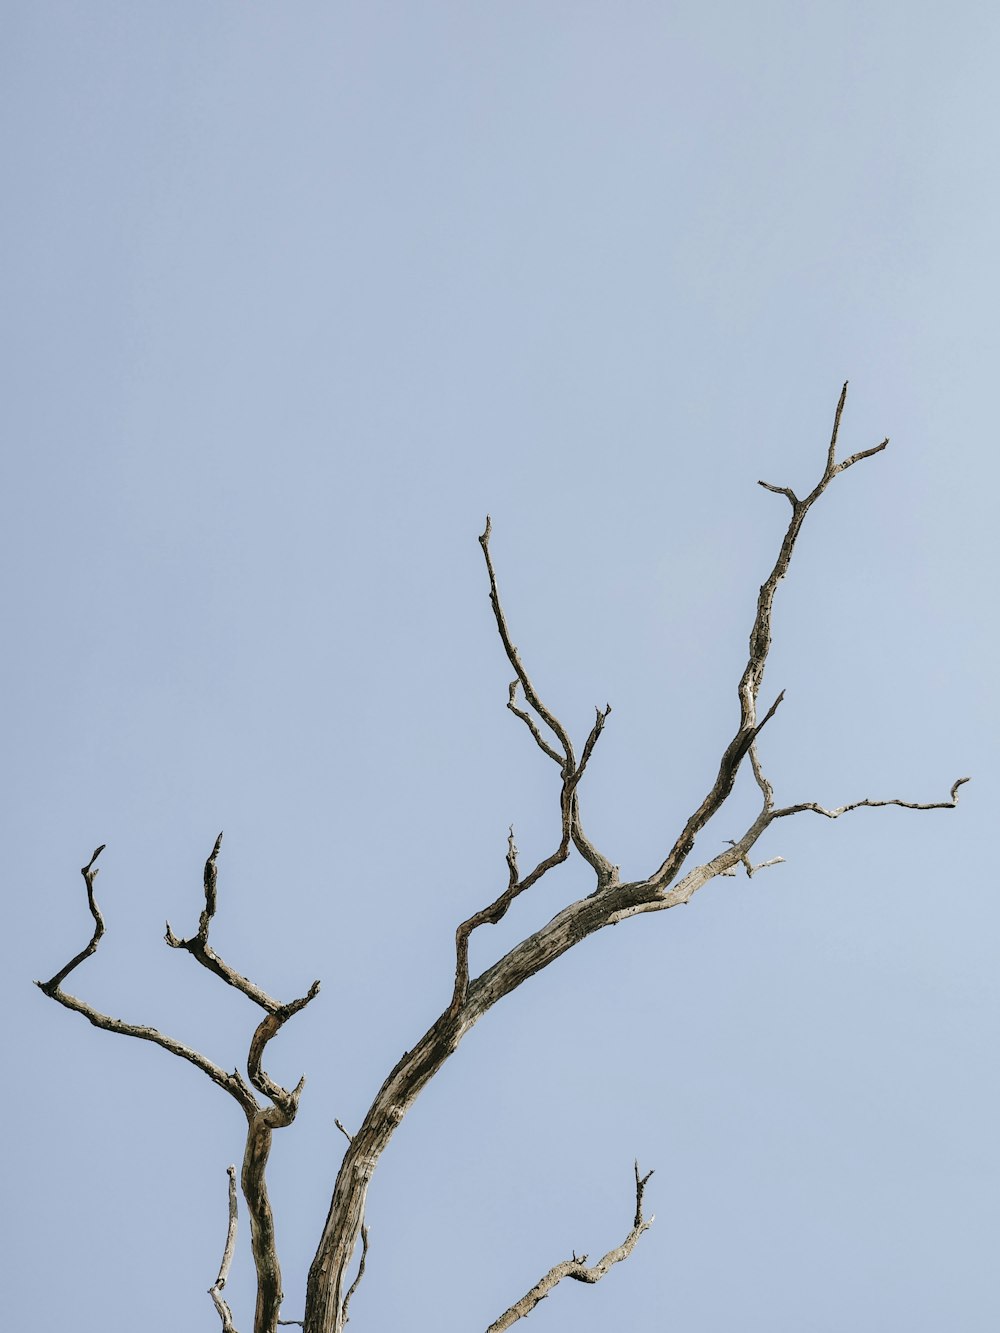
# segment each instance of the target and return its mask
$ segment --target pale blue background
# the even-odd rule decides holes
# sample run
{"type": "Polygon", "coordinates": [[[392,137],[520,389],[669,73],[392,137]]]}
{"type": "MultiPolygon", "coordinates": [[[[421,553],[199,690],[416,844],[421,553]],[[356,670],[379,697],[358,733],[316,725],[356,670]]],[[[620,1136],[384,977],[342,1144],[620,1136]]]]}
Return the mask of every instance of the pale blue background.
{"type": "MultiPolygon", "coordinates": [[[[342,1148],[333,1117],[355,1126],[387,1069],[448,999],[454,924],[499,891],[511,819],[526,863],[554,845],[556,773],[504,708],[509,672],[492,628],[477,537],[487,508],[512,629],[545,696],[581,739],[599,702],[616,708],[583,791],[592,835],[629,876],[650,871],[707,787],[731,730],[753,601],[788,512],[756,479],[807,488],[818,473],[841,380],[853,380],[843,439],[852,451],[892,435],[890,450],[842,478],[813,514],[781,597],[765,694],[788,693],[762,748],[780,799],[942,798],[957,775],[975,774],[957,813],[860,812],[834,825],[806,816],[773,829],[759,850],[788,862],[753,881],[719,880],[686,910],[638,920],[590,941],[493,1012],[417,1104],[384,1160],[371,1195],[372,1254],[351,1327],[478,1331],[573,1247],[598,1255],[628,1230],[633,1156],[656,1169],[648,1200],[658,1219],[630,1261],[594,1289],[567,1283],[532,1316],[532,1329],[808,1333],[997,1328],[997,885],[991,834],[998,802],[996,564],[1000,13],[994,3],[260,3],[14,2],[3,17],[4,747],[7,1327],[157,1333],[219,1328],[207,1295],[225,1236],[225,1168],[242,1150],[238,1109],[196,1072],[158,1051],[96,1031],[34,990],[90,936],[78,866],[106,840],[98,888],[109,935],[68,987],[115,1015],[162,1026],[231,1067],[243,1059],[256,1012],[160,938],[196,926],[202,860],[224,827],[217,948],[282,998],[322,977],[322,996],[273,1043],[271,1070],[288,1084],[309,1075],[297,1127],[275,1138],[272,1177],[289,1317],[301,1317],[303,1283],[342,1148]]],[[[473,949],[478,968],[590,883],[578,866],[548,881],[473,949]]],[[[740,831],[756,797],[749,787],[701,841],[707,855],[740,831]]],[[[230,1292],[243,1333],[251,1327],[245,1218],[230,1292]]]]}

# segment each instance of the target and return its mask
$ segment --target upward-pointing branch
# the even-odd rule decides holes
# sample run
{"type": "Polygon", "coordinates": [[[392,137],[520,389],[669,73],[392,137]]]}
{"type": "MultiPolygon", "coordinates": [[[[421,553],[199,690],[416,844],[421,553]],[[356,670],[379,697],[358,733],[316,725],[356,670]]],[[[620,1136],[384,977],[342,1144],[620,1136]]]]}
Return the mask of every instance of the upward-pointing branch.
{"type": "MultiPolygon", "coordinates": [[[[796,541],[808,512],[836,476],[862,459],[873,456],[888,447],[888,439],[873,447],[855,454],[838,464],[836,460],[836,448],[848,386],[845,381],[838,401],[823,474],[810,493],[800,500],[791,489],[760,482],[766,490],[784,495],[789,499],[792,511],[774,566],[759,590],[756,612],[749,638],[748,658],[738,688],[740,719],[736,733],[724,752],[715,782],[702,802],[690,817],[665,860],[652,877],[652,881],[661,889],[670,884],[693,847],[697,835],[731,793],[741,762],[784,697],[781,692],[761,722],[757,722],[757,703],[771,645],[773,608],[777,586],[787,573],[796,541]]],[[[755,764],[758,785],[761,781],[759,766],[755,764]]]]}
{"type": "Polygon", "coordinates": [[[85,882],[89,910],[96,926],[89,944],[50,979],[36,984],[48,996],[67,1008],[84,1016],[92,1025],[107,1031],[149,1042],[194,1065],[237,1101],[247,1115],[252,1115],[257,1108],[252,1092],[238,1072],[228,1073],[199,1052],[174,1038],[151,1027],[128,1023],[104,1014],[88,1003],[62,990],[60,985],[72,971],[95,952],[105,933],[105,923],[94,894],[94,881],[98,873],[97,858],[105,848],[103,844],[96,849],[88,863],[80,870],[85,882]]]}

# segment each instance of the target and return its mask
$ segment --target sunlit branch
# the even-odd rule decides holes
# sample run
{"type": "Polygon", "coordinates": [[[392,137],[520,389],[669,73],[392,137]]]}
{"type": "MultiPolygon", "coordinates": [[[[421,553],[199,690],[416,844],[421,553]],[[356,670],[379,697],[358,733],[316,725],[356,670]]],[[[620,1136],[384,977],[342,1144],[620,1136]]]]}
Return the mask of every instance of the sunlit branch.
{"type": "Polygon", "coordinates": [[[636,1204],[632,1230],[620,1245],[609,1251],[595,1265],[587,1266],[587,1255],[578,1256],[574,1253],[572,1257],[552,1267],[531,1289],[489,1326],[487,1333],[502,1333],[528,1314],[565,1278],[591,1284],[600,1281],[613,1266],[629,1257],[639,1238],[653,1224],[654,1218],[644,1219],[642,1206],[644,1189],[653,1171],[641,1176],[637,1161],[634,1165],[636,1204]]]}

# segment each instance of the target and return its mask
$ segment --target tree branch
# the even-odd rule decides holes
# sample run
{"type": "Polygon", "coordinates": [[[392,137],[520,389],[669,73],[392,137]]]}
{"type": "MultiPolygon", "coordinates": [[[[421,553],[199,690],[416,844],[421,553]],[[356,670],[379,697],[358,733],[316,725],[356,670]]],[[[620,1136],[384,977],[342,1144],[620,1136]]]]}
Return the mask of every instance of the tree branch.
{"type": "Polygon", "coordinates": [[[85,1016],[95,1027],[152,1042],[193,1064],[236,1099],[247,1118],[248,1129],[240,1181],[250,1217],[252,1247],[257,1277],[257,1304],[253,1333],[274,1333],[282,1300],[280,1264],[277,1256],[273,1215],[266,1183],[266,1169],[273,1131],[293,1122],[305,1081],[303,1077],[291,1092],[272,1080],[261,1064],[266,1046],[287,1021],[318,994],[320,983],[315,981],[305,996],[283,1005],[225,963],[208,944],[209,927],[217,909],[217,860],[223,838],[220,834],[206,863],[203,880],[205,900],[197,934],[189,940],[178,940],[167,923],[166,941],[171,947],[187,949],[201,964],[267,1011],[251,1038],[247,1067],[250,1083],[273,1104],[262,1108],[239,1071],[229,1074],[195,1050],[152,1028],[136,1026],[104,1015],[85,1002],[59,989],[62,981],[80,963],[95,952],[106,928],[94,895],[95,862],[103,847],[99,847],[82,871],[87,888],[88,904],[95,923],[94,935],[87,947],[49,981],[36,983],[50,997],[85,1016]]]}
{"type": "Polygon", "coordinates": [[[509,686],[508,708],[526,724],[540,749],[559,766],[563,782],[561,797],[563,839],[553,865],[567,858],[570,840],[594,870],[600,883],[608,882],[616,876],[616,868],[589,840],[583,830],[576,790],[611,711],[610,703],[602,710],[596,708],[596,719],[586,741],[579,766],[567,729],[541,701],[512,642],[505,614],[500,599],[496,575],[489,548],[491,521],[487,515],[486,527],[479,539],[486,563],[490,587],[490,599],[500,637],[509,661],[518,677],[509,686]],[[556,737],[562,748],[561,755],[546,741],[534,720],[528,713],[515,705],[518,685],[522,687],[527,701],[556,737]]]}
{"type": "MultiPolygon", "coordinates": [[[[461,924],[456,933],[456,978],[451,1003],[413,1048],[405,1052],[385,1080],[342,1159],[324,1230],[309,1272],[305,1333],[340,1333],[344,1276],[359,1239],[368,1187],[382,1152],[416,1097],[456,1049],[467,1031],[497,1002],[591,934],[641,913],[666,910],[687,902],[709,881],[741,864],[756,873],[749,851],[776,816],[771,786],[763,772],[755,744],[763,727],[773,716],[784,695],[780,694],[760,721],[757,717],[758,696],[770,645],[773,601],[778,583],[785,575],[804,516],[840,470],[884,448],[884,444],[837,464],[836,443],[845,396],[841,393],[823,475],[806,499],[800,500],[787,488],[765,487],[786,495],[793,509],[774,566],[760,589],[745,666],[739,685],[740,723],[722,757],[717,778],[704,800],[687,822],[663,864],[646,879],[620,884],[616,867],[589,845],[581,828],[576,796],[584,765],[577,766],[567,732],[541,702],[512,644],[489,551],[490,523],[480,538],[489,576],[491,602],[503,646],[528,702],[563,747],[560,846],[525,878],[520,878],[508,848],[508,886],[491,904],[461,924]],[[473,981],[468,975],[468,937],[478,925],[501,919],[515,898],[567,857],[572,843],[597,872],[598,886],[592,894],[566,906],[545,925],[521,941],[473,981]],[[742,760],[748,755],[763,798],[762,809],[740,839],[677,881],[677,876],[701,829],[729,796],[742,760]]],[[[522,717],[549,758],[560,759],[528,715],[522,717]]],[[[604,721],[600,712],[583,754],[588,762],[604,721]]]]}
{"type": "Polygon", "coordinates": [[[608,1252],[593,1266],[588,1267],[586,1255],[565,1260],[551,1268],[525,1295],[489,1326],[487,1333],[502,1333],[528,1314],[565,1278],[591,1284],[598,1282],[616,1264],[629,1257],[639,1238],[653,1224],[654,1218],[643,1219],[642,1203],[645,1186],[653,1172],[640,1176],[637,1161],[634,1166],[636,1192],[636,1207],[632,1230],[621,1244],[608,1252]]]}
{"type": "Polygon", "coordinates": [[[242,993],[269,1013],[274,1013],[282,1007],[279,1002],[228,965],[217,955],[208,942],[209,928],[217,907],[217,859],[220,851],[223,835],[220,831],[204,869],[205,907],[200,915],[198,933],[189,939],[180,939],[175,936],[168,921],[166,925],[165,941],[172,948],[179,948],[188,951],[201,964],[228,984],[242,993]]]}
{"type": "Polygon", "coordinates": [[[91,1024],[104,1030],[153,1043],[172,1054],[191,1063],[236,1100],[247,1115],[253,1114],[257,1106],[251,1090],[238,1072],[230,1074],[196,1050],[152,1027],[128,1023],[104,1014],[88,1003],[62,990],[61,983],[80,963],[95,953],[105,931],[105,924],[94,894],[94,880],[98,872],[95,862],[106,845],[101,844],[81,871],[85,881],[89,908],[95,923],[94,933],[88,945],[48,981],[35,983],[45,994],[65,1007],[84,1016],[91,1024]]]}
{"type": "Polygon", "coordinates": [[[824,472],[810,493],[800,501],[791,489],[762,482],[758,483],[769,491],[785,495],[791,505],[791,516],[774,566],[759,591],[756,613],[750,635],[748,657],[738,688],[740,720],[736,733],[724,752],[715,782],[701,804],[690,817],[667,857],[652,878],[660,889],[670,884],[693,847],[697,835],[731,793],[742,760],[781,700],[782,694],[760,724],[756,722],[757,702],[771,644],[773,605],[777,587],[787,572],[798,535],[808,512],[836,476],[859,461],[887,448],[888,438],[872,448],[859,452],[836,464],[836,448],[848,387],[845,381],[837,404],[824,472]]]}
{"type": "Polygon", "coordinates": [[[237,1213],[236,1168],[232,1165],[227,1168],[229,1180],[228,1196],[229,1200],[227,1236],[222,1260],[217,1278],[209,1292],[219,1314],[222,1324],[222,1333],[237,1333],[233,1323],[231,1310],[221,1293],[225,1287],[234,1253],[237,1233],[237,1213]]]}
{"type": "MultiPolygon", "coordinates": [[[[522,663],[517,649],[512,642],[504,613],[500,602],[495,573],[489,547],[491,532],[491,520],[488,514],[485,529],[479,538],[487,568],[490,586],[490,598],[501,639],[509,661],[515,671],[527,701],[557,738],[563,750],[562,758],[552,753],[535,731],[536,738],[549,755],[571,770],[575,765],[573,748],[568,734],[562,724],[545,706],[538,695],[522,663]]],[[[526,717],[513,707],[513,695],[512,691],[509,707],[526,721],[526,717]]]]}
{"type": "Polygon", "coordinates": [[[357,1274],[352,1284],[345,1295],[342,1306],[342,1323],[345,1327],[349,1320],[348,1310],[350,1302],[361,1282],[365,1272],[367,1256],[369,1245],[369,1229],[363,1221],[361,1227],[361,1238],[362,1250],[357,1274]]]}
{"type": "Polygon", "coordinates": [[[517,707],[516,701],[519,682],[516,678],[509,686],[508,709],[526,724],[540,749],[562,769],[565,759],[545,740],[533,718],[525,711],[517,707]]]}
{"type": "Polygon", "coordinates": [[[247,1072],[253,1086],[273,1103],[263,1109],[254,1102],[252,1112],[248,1112],[248,1129],[240,1181],[250,1218],[251,1244],[257,1277],[257,1298],[254,1333],[274,1333],[283,1297],[273,1215],[265,1176],[273,1132],[294,1122],[305,1081],[304,1076],[290,1092],[270,1078],[262,1064],[265,1047],[285,1023],[314,999],[320,988],[319,980],[314,982],[305,996],[283,1005],[222,960],[208,943],[209,929],[217,907],[217,862],[222,840],[221,832],[206,863],[203,878],[205,901],[197,934],[187,941],[176,938],[167,922],[166,941],[171,947],[187,949],[198,962],[266,1011],[251,1039],[247,1062],[247,1072]]]}
{"type": "MultiPolygon", "coordinates": [[[[491,604],[505,653],[516,675],[507,706],[527,726],[540,750],[561,769],[559,846],[522,878],[511,828],[507,850],[507,886],[494,900],[456,929],[455,983],[449,1006],[392,1068],[354,1136],[349,1135],[320,1242],[309,1272],[304,1323],[305,1333],[341,1333],[351,1298],[364,1272],[368,1247],[366,1193],[382,1153],[416,1097],[457,1048],[465,1034],[494,1004],[591,934],[639,914],[686,904],[703,885],[742,866],[748,875],[781,860],[779,856],[754,865],[749,852],[773,820],[806,810],[833,818],[859,807],[894,805],[920,810],[954,808],[963,778],[953,785],[949,802],[860,801],[830,810],[812,801],[775,809],[773,791],[761,764],[756,741],[784,697],[782,692],[758,721],[759,694],[771,642],[773,603],[806,514],[837,474],[885,449],[887,441],[836,462],[836,450],[847,385],[838,402],[823,475],[803,500],[787,487],[760,485],[789,499],[791,515],[771,572],[760,587],[745,666],[738,687],[740,722],[722,755],[716,779],[655,874],[622,885],[616,867],[593,846],[582,829],[578,789],[611,709],[598,710],[578,764],[567,730],[541,700],[511,640],[489,548],[490,521],[480,539],[489,578],[491,604]],[[573,901],[474,979],[469,976],[469,937],[478,926],[500,922],[516,898],[568,857],[573,846],[595,871],[598,886],[588,897],[573,901]],[[699,833],[730,795],[742,762],[748,755],[763,807],[743,835],[718,854],[678,877],[699,833]],[[345,1294],[346,1274],[360,1240],[361,1252],[358,1274],[345,1294]],[[517,689],[524,691],[525,708],[518,707],[517,689]]],[[[238,1100],[247,1117],[248,1128],[241,1180],[248,1206],[258,1286],[254,1333],[274,1333],[280,1321],[281,1283],[265,1176],[273,1129],[292,1123],[304,1083],[288,1091],[272,1080],[262,1065],[266,1046],[284,1023],[317,995],[318,982],[303,997],[284,1005],[230,967],[209,945],[209,930],[217,908],[217,867],[221,834],[204,868],[204,905],[194,937],[178,940],[167,923],[166,943],[189,951],[195,959],[266,1012],[250,1042],[247,1066],[250,1085],[237,1073],[229,1075],[197,1053],[156,1031],[113,1020],[59,989],[66,976],[97,949],[105,926],[92,892],[97,851],[83,871],[95,931],[89,945],[40,989],[100,1027],[152,1041],[193,1063],[238,1100]],[[271,1103],[259,1106],[253,1088],[271,1103]]],[[[629,1254],[649,1222],[642,1217],[642,1192],[647,1180],[636,1167],[636,1216],[630,1236],[593,1266],[576,1256],[556,1266],[493,1326],[491,1333],[519,1320],[564,1277],[593,1283],[629,1254]]]]}
{"type": "Polygon", "coordinates": [[[470,936],[475,929],[484,924],[496,924],[503,918],[512,902],[528,885],[520,881],[513,825],[509,828],[506,860],[508,867],[508,886],[493,902],[460,924],[456,931],[456,957],[455,980],[450,1012],[457,1012],[467,996],[469,978],[468,953],[470,936]]]}
{"type": "Polygon", "coordinates": [[[936,802],[914,802],[896,798],[877,800],[865,798],[830,810],[814,802],[803,802],[772,811],[774,819],[780,818],[806,811],[816,813],[830,819],[836,819],[846,813],[862,808],[878,808],[892,806],[921,811],[956,808],[958,803],[958,791],[961,786],[971,781],[971,777],[964,777],[956,780],[952,786],[948,800],[936,802]]]}
{"type": "Polygon", "coordinates": [[[99,855],[106,849],[106,844],[101,844],[95,850],[86,866],[82,867],[80,872],[85,882],[89,909],[95,923],[94,933],[87,946],[76,955],[46,983],[38,982],[34,983],[47,994],[51,996],[59,989],[63,980],[83,961],[94,954],[106,930],[105,923],[95,899],[93,885],[99,870],[95,864],[99,855]]]}

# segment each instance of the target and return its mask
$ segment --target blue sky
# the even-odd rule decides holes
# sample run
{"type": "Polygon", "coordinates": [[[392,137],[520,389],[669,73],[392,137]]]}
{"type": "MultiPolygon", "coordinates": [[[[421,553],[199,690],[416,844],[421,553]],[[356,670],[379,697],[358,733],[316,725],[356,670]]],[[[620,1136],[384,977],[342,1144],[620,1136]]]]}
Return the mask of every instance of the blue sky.
{"type": "MultiPolygon", "coordinates": [[[[271,1174],[289,1319],[295,1316],[341,1151],[333,1117],[356,1126],[386,1072],[448,1000],[454,926],[503,887],[506,827],[513,821],[525,863],[555,844],[555,774],[505,707],[508,671],[492,624],[477,537],[486,512],[512,632],[542,693],[578,738],[606,699],[615,707],[583,790],[589,830],[628,877],[654,869],[711,781],[732,728],[756,589],[772,563],[788,507],[756,480],[807,489],[818,476],[841,381],[852,381],[842,437],[849,452],[891,437],[889,450],[840,478],[812,514],[780,597],[765,696],[787,689],[762,751],[780,800],[942,799],[956,776],[973,774],[957,812],[860,811],[841,821],[783,820],[759,850],[787,861],[753,880],[717,880],[685,910],[639,919],[592,939],[489,1014],[415,1106],[382,1163],[371,1195],[369,1272],[351,1307],[356,1328],[482,1329],[558,1259],[618,1243],[631,1220],[631,1161],[656,1168],[647,1199],[658,1220],[630,1259],[594,1289],[566,1283],[531,1318],[541,1328],[831,1333],[996,1328],[998,932],[992,823],[997,803],[995,428],[1000,17],[992,4],[474,3],[33,3],[8,5],[2,46],[5,582],[6,918],[1,984],[9,1024],[5,1221],[15,1281],[9,1327],[218,1328],[208,1297],[225,1238],[225,1166],[242,1152],[237,1109],[200,1075],[159,1052],[94,1030],[35,991],[90,935],[78,867],[106,841],[97,888],[109,935],[67,986],[111,1014],[165,1028],[230,1068],[243,1061],[255,1012],[161,938],[196,926],[202,861],[224,827],[216,948],[273,994],[291,999],[320,976],[322,995],[273,1044],[274,1077],[308,1080],[297,1125],[276,1137],[271,1174]]],[[[572,865],[474,942],[475,970],[590,884],[572,865]]],[[[243,1333],[253,1310],[245,1217],[230,1293],[243,1333]]],[[[698,846],[713,855],[755,803],[748,785],[698,846]]]]}

